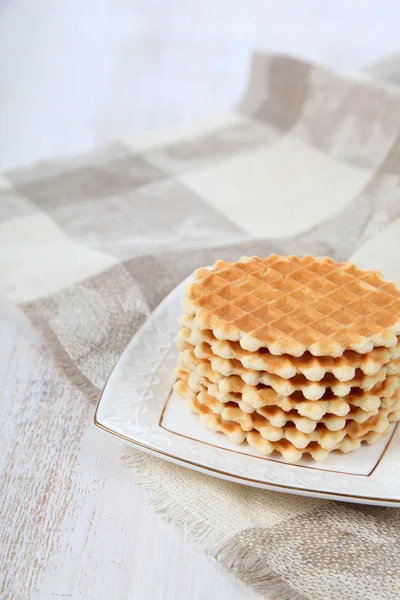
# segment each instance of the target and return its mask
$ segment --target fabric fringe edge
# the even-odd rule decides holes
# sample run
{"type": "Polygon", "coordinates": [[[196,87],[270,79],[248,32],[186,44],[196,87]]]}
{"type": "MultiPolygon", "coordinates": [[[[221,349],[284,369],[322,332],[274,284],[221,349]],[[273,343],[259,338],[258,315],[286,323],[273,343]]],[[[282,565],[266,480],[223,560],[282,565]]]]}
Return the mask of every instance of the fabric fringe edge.
{"type": "Polygon", "coordinates": [[[145,498],[152,510],[163,517],[169,522],[182,528],[187,535],[193,540],[197,548],[202,552],[213,557],[229,572],[269,600],[305,600],[304,596],[300,595],[283,580],[279,575],[274,572],[264,559],[258,556],[247,544],[240,543],[237,535],[221,546],[221,539],[219,533],[214,531],[208,524],[201,523],[180,505],[176,504],[171,496],[167,493],[163,484],[149,473],[148,459],[154,459],[144,453],[122,445],[121,450],[121,462],[124,467],[135,469],[137,474],[137,482],[144,492],[145,498]]]}
{"type": "Polygon", "coordinates": [[[221,535],[219,531],[213,531],[211,527],[204,523],[199,521],[184,507],[175,501],[173,493],[168,493],[163,482],[149,473],[149,460],[159,461],[160,459],[147,455],[141,451],[135,450],[127,446],[121,446],[121,462],[124,467],[134,468],[137,474],[137,482],[144,492],[145,498],[148,503],[154,512],[162,516],[170,523],[183,527],[185,534],[188,534],[195,542],[197,547],[203,552],[207,554],[216,555],[220,549],[221,541],[221,535]]]}
{"type": "Polygon", "coordinates": [[[306,600],[306,598],[293,589],[282,577],[272,570],[264,558],[258,556],[247,543],[243,544],[238,538],[240,536],[234,536],[220,551],[214,558],[228,571],[234,574],[242,581],[270,600],[306,600]]]}

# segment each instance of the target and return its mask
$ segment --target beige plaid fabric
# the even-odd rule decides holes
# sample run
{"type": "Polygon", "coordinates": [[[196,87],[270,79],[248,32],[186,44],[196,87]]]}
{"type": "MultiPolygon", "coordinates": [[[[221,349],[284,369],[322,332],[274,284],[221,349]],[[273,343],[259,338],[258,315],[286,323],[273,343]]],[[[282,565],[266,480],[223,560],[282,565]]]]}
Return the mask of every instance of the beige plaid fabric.
{"type": "MultiPolygon", "coordinates": [[[[195,268],[220,258],[233,259],[243,254],[310,253],[345,260],[363,246],[373,268],[377,247],[390,238],[393,248],[399,232],[400,204],[400,93],[388,85],[375,85],[366,79],[348,79],[313,65],[280,56],[255,55],[248,89],[237,110],[166,134],[149,135],[121,142],[94,153],[61,162],[44,162],[0,176],[1,286],[7,298],[24,310],[52,347],[55,359],[74,384],[97,396],[117,358],[143,321],[163,297],[195,268]]],[[[324,600],[399,599],[400,513],[395,509],[348,505],[260,491],[210,478],[129,450],[124,457],[125,464],[134,464],[155,508],[175,522],[183,523],[202,548],[268,598],[324,600]]],[[[395,255],[388,269],[400,273],[395,255]]]]}

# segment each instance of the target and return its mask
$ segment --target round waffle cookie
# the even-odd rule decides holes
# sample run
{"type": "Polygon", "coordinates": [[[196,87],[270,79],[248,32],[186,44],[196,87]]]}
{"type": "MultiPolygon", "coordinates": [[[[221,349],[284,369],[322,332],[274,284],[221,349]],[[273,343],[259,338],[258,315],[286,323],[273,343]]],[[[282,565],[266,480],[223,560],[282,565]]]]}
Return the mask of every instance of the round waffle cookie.
{"type": "MultiPolygon", "coordinates": [[[[212,389],[203,386],[197,394],[197,400],[210,408],[214,413],[219,414],[225,420],[238,422],[245,431],[253,429],[260,431],[265,430],[264,438],[274,441],[286,436],[282,433],[286,430],[300,432],[300,438],[304,438],[301,434],[311,434],[316,431],[321,435],[321,431],[327,432],[345,432],[351,427],[354,432],[356,425],[371,424],[373,419],[382,417],[387,409],[392,407],[397,398],[397,391],[390,397],[382,401],[380,408],[373,411],[364,411],[356,407],[344,417],[338,417],[328,413],[318,421],[300,416],[296,410],[286,412],[276,407],[269,407],[265,409],[260,409],[250,414],[243,412],[238,405],[231,403],[220,403],[212,394],[212,389]]],[[[188,387],[192,388],[188,380],[188,387]]]]}
{"type": "Polygon", "coordinates": [[[355,377],[356,368],[360,370],[367,375],[374,375],[386,364],[393,359],[400,358],[400,341],[390,348],[376,347],[366,354],[361,354],[347,349],[340,358],[327,356],[316,357],[307,352],[300,357],[295,357],[288,355],[273,355],[264,348],[254,352],[243,350],[239,343],[228,340],[218,340],[210,330],[195,329],[193,325],[194,318],[184,314],[179,318],[179,322],[182,326],[177,339],[178,348],[183,350],[191,346],[195,347],[196,356],[200,358],[231,360],[239,361],[243,367],[249,370],[265,371],[288,379],[302,373],[309,381],[320,381],[326,374],[331,373],[340,381],[347,381],[355,377]]]}
{"type": "Polygon", "coordinates": [[[246,441],[255,449],[266,457],[276,451],[281,454],[286,461],[293,463],[298,461],[303,455],[308,454],[317,461],[323,460],[332,450],[339,450],[345,453],[360,447],[362,442],[373,443],[388,433],[392,417],[399,409],[399,401],[397,393],[393,403],[383,409],[382,413],[361,425],[356,423],[348,426],[344,431],[332,432],[320,429],[306,437],[294,428],[284,428],[280,434],[274,434],[278,439],[270,440],[270,429],[260,426],[261,431],[254,428],[247,430],[238,422],[226,420],[219,414],[215,412],[204,402],[200,402],[199,395],[203,392],[195,393],[188,384],[187,379],[183,378],[178,380],[175,385],[175,389],[187,402],[190,409],[198,415],[205,426],[215,431],[222,432],[233,442],[239,444],[246,441]]]}
{"type": "Polygon", "coordinates": [[[327,258],[270,255],[266,260],[255,257],[243,257],[237,262],[217,261],[212,270],[203,267],[195,272],[195,280],[188,285],[183,306],[184,312],[194,317],[194,328],[204,330],[211,330],[217,339],[237,341],[243,349],[253,352],[265,347],[273,355],[287,354],[298,357],[308,351],[315,356],[340,357],[347,349],[364,354],[376,347],[394,347],[400,332],[400,292],[393,282],[385,282],[379,272],[358,270],[355,265],[348,263],[339,263],[327,258]]]}
{"type": "Polygon", "coordinates": [[[382,397],[374,396],[375,403],[366,408],[340,400],[317,403],[317,411],[313,410],[314,406],[308,407],[303,404],[294,402],[286,407],[287,411],[275,404],[255,408],[251,406],[251,410],[244,409],[247,404],[240,400],[240,396],[231,394],[227,395],[221,394],[217,386],[211,383],[205,378],[198,378],[197,374],[193,373],[183,376],[190,388],[196,393],[205,392],[207,396],[207,402],[211,402],[213,411],[221,415],[228,420],[246,420],[256,413],[269,421],[273,427],[283,427],[289,422],[294,424],[297,429],[304,433],[312,433],[321,422],[329,431],[337,431],[345,427],[346,421],[351,420],[358,423],[364,423],[371,417],[376,415],[391,402],[397,389],[398,385],[389,386],[382,397]],[[302,411],[298,412],[301,405],[302,411]],[[233,414],[237,418],[231,418],[233,414]]]}
{"type": "Polygon", "coordinates": [[[388,433],[391,420],[400,420],[400,293],[394,283],[384,281],[378,272],[358,270],[354,265],[321,258],[272,255],[268,258],[244,257],[234,264],[218,260],[212,269],[200,268],[186,290],[177,344],[180,351],[176,389],[207,427],[224,433],[235,442],[246,442],[266,456],[277,450],[288,462],[296,462],[305,453],[320,461],[332,450],[349,451],[358,448],[363,440],[370,444],[388,433]]]}
{"type": "Polygon", "coordinates": [[[339,382],[332,374],[327,374],[320,382],[311,382],[302,375],[297,375],[289,380],[266,372],[254,371],[248,371],[240,366],[235,366],[229,375],[223,373],[220,363],[214,360],[198,359],[192,349],[187,349],[181,354],[180,361],[184,364],[195,364],[198,371],[213,381],[217,383],[222,391],[230,391],[243,393],[251,390],[257,386],[270,386],[280,395],[289,395],[300,390],[305,398],[311,400],[318,400],[324,396],[329,389],[336,396],[343,397],[348,395],[353,388],[359,388],[365,391],[369,391],[378,383],[384,381],[387,375],[398,374],[400,370],[400,359],[396,359],[379,370],[375,375],[367,376],[361,372],[357,372],[354,378],[346,382],[339,382]]]}

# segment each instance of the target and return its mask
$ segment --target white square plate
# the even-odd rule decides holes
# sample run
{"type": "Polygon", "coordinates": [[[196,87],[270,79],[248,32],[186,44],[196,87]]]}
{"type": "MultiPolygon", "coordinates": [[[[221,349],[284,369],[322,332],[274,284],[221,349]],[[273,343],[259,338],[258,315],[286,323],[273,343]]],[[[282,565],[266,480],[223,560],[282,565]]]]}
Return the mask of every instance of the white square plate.
{"type": "Polygon", "coordinates": [[[166,297],[136,334],[122,355],[109,378],[99,402],[94,419],[95,424],[106,431],[120,437],[141,450],[195,470],[239,483],[277,491],[345,501],[379,505],[400,506],[400,473],[398,466],[400,455],[400,429],[394,425],[390,434],[374,445],[366,445],[348,454],[333,452],[320,464],[304,458],[296,465],[287,464],[279,456],[263,457],[246,445],[234,445],[224,435],[205,429],[196,415],[189,412],[183,401],[171,390],[175,380],[173,371],[177,361],[177,351],[173,342],[178,331],[177,319],[181,311],[183,289],[191,276],[166,297]]]}

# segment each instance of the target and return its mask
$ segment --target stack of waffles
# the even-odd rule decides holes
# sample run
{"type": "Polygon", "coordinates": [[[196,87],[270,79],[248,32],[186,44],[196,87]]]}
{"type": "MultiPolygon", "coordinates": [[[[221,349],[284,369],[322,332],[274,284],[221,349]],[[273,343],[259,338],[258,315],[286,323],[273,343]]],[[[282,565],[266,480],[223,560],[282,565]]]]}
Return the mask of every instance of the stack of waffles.
{"type": "Polygon", "coordinates": [[[288,462],[296,462],[305,454],[322,461],[333,450],[348,452],[359,447],[362,442],[373,443],[389,433],[391,421],[400,420],[400,293],[394,282],[385,282],[378,271],[360,271],[351,263],[338,263],[328,258],[271,255],[267,258],[243,257],[237,262],[217,261],[214,267],[197,269],[194,280],[186,288],[177,344],[180,351],[175,389],[208,428],[223,433],[236,443],[246,442],[264,456],[277,452],[288,462]]]}

